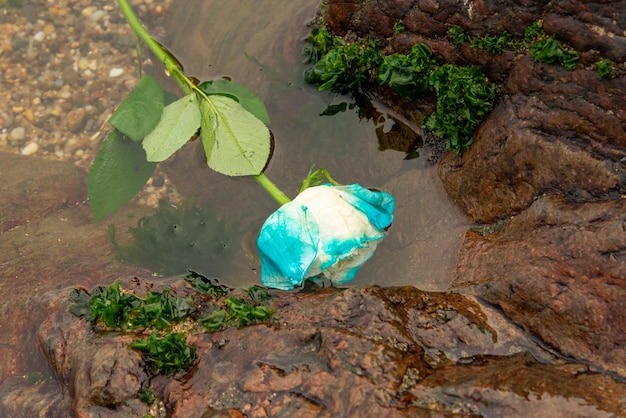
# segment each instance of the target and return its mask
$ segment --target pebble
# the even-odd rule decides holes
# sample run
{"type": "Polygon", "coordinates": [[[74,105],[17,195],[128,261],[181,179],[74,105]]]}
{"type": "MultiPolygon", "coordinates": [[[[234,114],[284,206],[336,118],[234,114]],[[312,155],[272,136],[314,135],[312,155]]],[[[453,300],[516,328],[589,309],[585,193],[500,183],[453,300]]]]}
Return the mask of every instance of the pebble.
{"type": "Polygon", "coordinates": [[[97,10],[94,12],[88,18],[88,19],[94,22],[96,22],[105,16],[106,16],[107,13],[103,10],[97,10]]]}
{"type": "Polygon", "coordinates": [[[116,68],[112,68],[109,72],[109,77],[111,77],[112,78],[121,76],[124,72],[124,70],[123,68],[115,67],[116,68]]]}
{"type": "Polygon", "coordinates": [[[33,113],[32,109],[28,108],[23,113],[24,117],[30,122],[34,122],[35,118],[34,111],[33,113]]]}
{"type": "Polygon", "coordinates": [[[86,113],[83,108],[77,108],[72,110],[68,113],[67,118],[68,129],[73,132],[80,132],[83,128],[85,124],[85,119],[86,113]]]}
{"type": "Polygon", "coordinates": [[[62,108],[60,106],[56,105],[54,105],[48,110],[48,114],[54,116],[60,116],[64,113],[62,108]]]}
{"type": "Polygon", "coordinates": [[[89,60],[83,57],[82,57],[78,60],[77,65],[78,70],[85,70],[89,68],[89,60]]]}
{"type": "Polygon", "coordinates": [[[97,10],[96,7],[92,6],[87,6],[89,7],[84,8],[81,13],[83,17],[89,17],[97,10]]]}
{"type": "Polygon", "coordinates": [[[55,31],[55,27],[51,23],[47,23],[44,27],[43,30],[44,34],[49,35],[54,33],[55,31]]]}
{"type": "MultiPolygon", "coordinates": [[[[0,51],[10,48],[15,54],[3,55],[0,79],[8,88],[0,88],[0,151],[8,151],[24,155],[40,155],[45,158],[67,160],[81,160],[81,167],[91,163],[100,146],[97,134],[112,111],[121,101],[119,90],[124,88],[127,68],[134,68],[135,60],[128,52],[129,48],[118,48],[118,42],[127,42],[129,47],[134,47],[134,39],[115,2],[84,0],[29,0],[21,2],[32,6],[10,12],[8,21],[0,23],[0,51]],[[111,36],[102,37],[102,30],[112,30],[111,36]],[[83,20],[84,25],[73,25],[76,18],[83,20]]],[[[133,6],[151,4],[152,10],[157,3],[169,4],[172,0],[132,0],[133,6]]],[[[0,16],[4,9],[0,0],[0,16]]]]}
{"type": "Polygon", "coordinates": [[[38,151],[39,147],[39,145],[35,142],[31,142],[22,149],[21,152],[22,155],[32,155],[38,151]]]}
{"type": "Polygon", "coordinates": [[[36,33],[33,38],[34,41],[41,42],[45,39],[45,33],[42,31],[40,31],[36,33]]]}
{"type": "Polygon", "coordinates": [[[25,137],[26,131],[24,127],[16,127],[11,130],[10,134],[10,138],[15,141],[20,141],[24,139],[25,137]]]}

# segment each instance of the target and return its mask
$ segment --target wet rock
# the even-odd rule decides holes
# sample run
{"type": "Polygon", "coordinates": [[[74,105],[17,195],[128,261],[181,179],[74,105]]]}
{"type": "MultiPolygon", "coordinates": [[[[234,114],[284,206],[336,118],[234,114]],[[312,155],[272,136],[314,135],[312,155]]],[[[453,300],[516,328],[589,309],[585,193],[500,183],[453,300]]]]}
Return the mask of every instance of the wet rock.
{"type": "Polygon", "coordinates": [[[622,394],[622,384],[616,384],[615,380],[607,376],[589,374],[585,369],[573,364],[546,365],[538,363],[527,355],[517,355],[506,358],[481,357],[465,367],[451,367],[443,369],[436,374],[427,377],[417,385],[410,388],[407,392],[413,396],[415,405],[436,405],[442,410],[455,415],[489,417],[531,417],[535,416],[558,417],[580,416],[591,417],[612,417],[621,416],[626,412],[622,394]],[[558,381],[559,392],[553,392],[551,388],[558,381]],[[589,392],[588,388],[596,388],[589,392]]]}
{"type": "Polygon", "coordinates": [[[505,31],[522,38],[526,26],[537,20],[546,6],[545,2],[536,1],[518,2],[479,1],[475,2],[461,2],[450,0],[430,1],[381,0],[345,2],[338,0],[329,0],[326,12],[326,21],[332,32],[342,35],[352,32],[358,35],[379,38],[383,43],[388,43],[391,52],[407,53],[416,43],[425,43],[436,54],[442,57],[444,61],[461,65],[478,65],[493,81],[502,82],[513,66],[515,54],[511,51],[501,54],[490,54],[482,50],[476,50],[467,45],[455,45],[447,37],[448,29],[453,25],[459,25],[467,32],[477,36],[492,35],[500,35],[505,31]],[[393,30],[394,23],[401,23],[406,30],[395,34],[393,30]]]}
{"type": "Polygon", "coordinates": [[[477,233],[468,233],[452,287],[462,292],[469,292],[500,308],[507,316],[561,354],[590,364],[595,370],[606,370],[626,378],[626,353],[623,348],[626,342],[626,200],[589,203],[569,203],[557,196],[547,196],[539,199],[526,211],[512,219],[495,232],[483,236],[477,233]]]}
{"type": "Polygon", "coordinates": [[[378,38],[389,52],[408,52],[415,43],[424,42],[446,62],[464,65],[477,65],[494,81],[503,85],[494,111],[477,130],[474,146],[462,157],[448,155],[441,164],[440,174],[447,192],[473,220],[487,223],[522,211],[543,193],[557,191],[578,199],[603,199],[619,197],[626,188],[622,165],[626,160],[626,100],[622,92],[626,90],[626,79],[623,75],[611,80],[600,80],[592,67],[602,56],[623,63],[626,49],[626,14],[621,2],[503,2],[486,0],[477,2],[378,0],[346,2],[330,0],[326,12],[326,20],[331,30],[340,35],[349,33],[378,38]],[[544,30],[577,49],[583,59],[577,70],[570,73],[560,66],[535,63],[526,51],[494,54],[465,45],[455,45],[447,34],[448,28],[457,24],[472,35],[500,34],[506,31],[521,39],[526,26],[543,18],[544,30]],[[403,32],[390,34],[387,27],[381,28],[385,21],[401,22],[405,28],[403,32]]]}
{"type": "MultiPolygon", "coordinates": [[[[41,326],[39,335],[44,352],[73,397],[72,413],[91,417],[114,406],[125,413],[142,411],[127,397],[143,385],[149,385],[173,417],[220,416],[364,416],[473,416],[522,415],[529,411],[552,411],[556,417],[582,409],[587,416],[616,416],[626,411],[622,395],[626,387],[609,376],[589,372],[585,365],[563,363],[538,346],[498,311],[482,304],[474,298],[460,295],[422,292],[412,287],[374,288],[363,289],[321,289],[296,293],[276,292],[269,304],[277,311],[271,323],[189,336],[187,342],[195,347],[198,359],[192,369],[173,378],[160,375],[150,379],[137,368],[139,364],[136,353],[123,347],[128,341],[129,335],[95,335],[87,322],[71,318],[66,311],[69,302],[66,295],[56,299],[49,317],[41,326]],[[93,396],[114,385],[116,391],[106,390],[107,396],[93,396]]],[[[149,281],[137,286],[150,287],[149,281]]]]}
{"type": "Polygon", "coordinates": [[[477,130],[475,142],[467,153],[461,157],[450,154],[441,162],[439,173],[449,196],[459,204],[470,217],[479,222],[489,222],[522,211],[543,193],[558,191],[577,200],[617,198],[626,191],[626,175],[623,168],[626,156],[626,99],[623,94],[626,89],[626,77],[607,81],[600,80],[594,72],[579,70],[570,73],[559,66],[538,64],[526,57],[518,61],[505,87],[504,95],[490,115],[477,130]]]}
{"type": "Polygon", "coordinates": [[[561,39],[566,39],[575,49],[582,51],[594,49],[601,52],[601,54],[617,62],[626,62],[626,16],[624,12],[626,5],[625,1],[607,2],[597,1],[593,2],[580,0],[570,1],[559,0],[554,3],[551,10],[544,18],[543,25],[546,32],[555,35],[561,39]]]}
{"type": "MultiPolygon", "coordinates": [[[[623,2],[588,1],[521,2],[479,1],[473,2],[380,0],[345,2],[329,0],[326,19],[331,29],[341,35],[372,36],[382,42],[386,52],[407,52],[415,43],[424,42],[446,62],[478,66],[494,81],[502,84],[493,113],[477,129],[474,145],[462,156],[447,155],[440,163],[439,174],[447,193],[473,220],[487,225],[467,234],[452,287],[463,294],[471,293],[494,306],[561,358],[587,363],[591,368],[624,378],[626,373],[625,340],[626,260],[623,256],[626,241],[624,212],[626,145],[626,79],[622,73],[612,80],[600,80],[593,67],[599,58],[609,58],[619,63],[624,61],[626,19],[623,2]],[[525,50],[493,56],[465,45],[454,45],[446,32],[451,25],[459,25],[472,35],[499,34],[506,30],[519,39],[529,24],[543,18],[544,31],[578,50],[582,60],[575,71],[569,72],[560,66],[535,63],[525,50]],[[383,26],[390,20],[402,23],[406,31],[389,35],[388,28],[375,24],[380,17],[383,26]]],[[[454,411],[467,414],[509,416],[518,396],[526,401],[539,400],[530,388],[540,386],[544,376],[532,382],[525,367],[521,356],[516,359],[485,359],[486,370],[477,359],[466,368],[448,367],[449,376],[438,381],[443,374],[429,375],[436,393],[449,392],[450,398],[469,397],[476,386],[483,386],[481,397],[485,392],[483,379],[506,379],[494,387],[497,392],[511,382],[523,389],[513,394],[489,395],[512,402],[505,407],[486,412],[474,403],[454,411]],[[470,387],[452,383],[463,380],[464,375],[470,387]]],[[[566,403],[524,405],[526,414],[568,415],[587,403],[582,392],[573,392],[566,403]]],[[[567,377],[562,383],[579,385],[587,374],[565,367],[558,372],[567,377]]],[[[585,416],[624,415],[624,411],[599,409],[582,412],[585,416]]],[[[417,406],[428,402],[428,391],[417,389],[417,406]]]]}
{"type": "Polygon", "coordinates": [[[546,4],[541,1],[505,2],[490,0],[471,2],[460,2],[452,0],[422,0],[418,1],[394,0],[350,1],[328,0],[326,19],[332,31],[342,35],[350,31],[362,35],[366,34],[383,37],[392,35],[387,31],[377,31],[380,25],[377,21],[381,19],[391,21],[391,30],[394,22],[402,22],[408,31],[430,37],[444,36],[450,25],[460,25],[469,30],[477,30],[481,35],[507,30],[513,34],[522,35],[525,27],[540,15],[546,4]]]}
{"type": "Polygon", "coordinates": [[[64,399],[61,393],[58,383],[51,374],[42,375],[41,380],[19,377],[6,380],[0,388],[0,413],[3,417],[22,418],[28,418],[38,416],[43,416],[53,418],[67,418],[65,411],[69,410],[69,399],[64,399]]]}
{"type": "MultiPolygon", "coordinates": [[[[127,349],[128,344],[134,339],[132,335],[119,336],[113,339],[98,337],[91,341],[89,345],[73,344],[75,339],[85,341],[93,335],[89,326],[69,313],[65,304],[62,309],[57,310],[57,314],[48,318],[42,325],[39,337],[44,354],[49,360],[58,377],[67,388],[72,400],[72,404],[63,405],[66,410],[71,408],[76,416],[101,416],[115,409],[120,416],[145,416],[150,408],[139,400],[138,395],[143,383],[147,381],[148,376],[141,366],[141,357],[136,351],[127,349]]],[[[56,301],[60,301],[67,298],[67,291],[63,296],[56,301]]]]}
{"type": "Polygon", "coordinates": [[[43,215],[78,203],[86,199],[86,177],[85,172],[69,164],[36,159],[9,153],[0,153],[0,171],[3,180],[0,184],[0,212],[2,216],[0,223],[0,232],[5,231],[28,222],[34,222],[43,215]]]}
{"type": "Polygon", "coordinates": [[[121,275],[129,276],[146,271],[121,265],[110,241],[107,225],[113,223],[121,232],[136,223],[136,219],[146,215],[150,210],[129,205],[111,218],[95,223],[91,222],[90,208],[86,202],[86,174],[69,162],[63,163],[16,155],[0,153],[0,170],[2,174],[0,209],[2,216],[2,229],[0,233],[0,292],[4,297],[1,308],[0,334],[4,337],[0,348],[0,416],[20,417],[45,416],[68,416],[56,412],[66,401],[58,398],[61,389],[40,353],[36,332],[54,298],[48,292],[70,286],[85,286],[90,288],[98,284],[111,282],[121,275]]]}

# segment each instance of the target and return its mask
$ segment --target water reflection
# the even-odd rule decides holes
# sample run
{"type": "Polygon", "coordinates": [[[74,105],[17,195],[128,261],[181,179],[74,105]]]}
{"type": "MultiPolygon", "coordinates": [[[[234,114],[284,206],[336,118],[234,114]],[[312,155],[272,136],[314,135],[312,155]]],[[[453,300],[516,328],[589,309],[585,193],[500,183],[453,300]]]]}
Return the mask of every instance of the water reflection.
{"type": "MultiPolygon", "coordinates": [[[[364,119],[355,107],[328,117],[323,115],[333,106],[352,99],[320,92],[304,83],[305,57],[302,52],[309,29],[306,24],[315,16],[319,1],[305,0],[259,0],[252,5],[243,0],[225,2],[194,0],[172,5],[167,44],[185,66],[187,72],[201,79],[209,79],[227,76],[251,88],[265,101],[272,121],[271,126],[276,142],[273,158],[265,174],[292,198],[312,166],[327,168],[340,183],[359,183],[394,193],[398,201],[397,216],[388,238],[379,248],[378,253],[363,269],[352,284],[359,285],[374,283],[382,285],[409,284],[432,290],[444,290],[468,221],[449,200],[437,178],[435,167],[423,157],[406,161],[407,152],[414,154],[422,139],[396,115],[378,116],[371,108],[364,119]],[[379,151],[390,147],[389,138],[402,145],[401,151],[379,151]]],[[[225,216],[238,212],[247,222],[251,231],[248,243],[252,242],[262,222],[276,207],[254,183],[244,179],[231,179],[209,172],[201,158],[192,156],[201,152],[192,148],[169,165],[168,170],[182,194],[197,195],[225,216]]],[[[257,282],[256,260],[251,259],[244,269],[235,269],[225,280],[231,285],[245,285],[257,282]]],[[[254,258],[253,245],[248,245],[249,255],[254,258]]]]}

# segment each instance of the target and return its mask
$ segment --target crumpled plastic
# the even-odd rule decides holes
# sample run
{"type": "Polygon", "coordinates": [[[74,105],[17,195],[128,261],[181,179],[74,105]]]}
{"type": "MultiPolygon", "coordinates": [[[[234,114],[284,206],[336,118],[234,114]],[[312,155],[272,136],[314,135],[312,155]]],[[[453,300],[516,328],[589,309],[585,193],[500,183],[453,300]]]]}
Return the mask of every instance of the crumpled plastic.
{"type": "Polygon", "coordinates": [[[394,197],[385,192],[370,190],[357,184],[342,186],[324,184],[306,189],[292,201],[282,206],[267,218],[261,230],[257,242],[261,263],[261,281],[264,286],[285,290],[289,290],[302,285],[305,279],[323,275],[334,284],[340,285],[352,280],[363,264],[373,256],[378,244],[387,234],[387,228],[392,224],[395,205],[394,197]]]}

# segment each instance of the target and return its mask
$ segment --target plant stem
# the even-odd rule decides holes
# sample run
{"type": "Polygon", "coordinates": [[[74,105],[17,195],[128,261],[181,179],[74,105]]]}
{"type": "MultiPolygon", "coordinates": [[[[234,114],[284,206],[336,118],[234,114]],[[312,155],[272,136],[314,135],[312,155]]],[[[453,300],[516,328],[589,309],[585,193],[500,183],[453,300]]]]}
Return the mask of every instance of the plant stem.
{"type": "Polygon", "coordinates": [[[116,0],[119,6],[131,28],[138,37],[146,43],[146,44],[164,66],[168,72],[177,82],[186,94],[189,94],[193,89],[189,86],[193,84],[183,72],[178,63],[157,41],[155,41],[142,25],[134,13],[127,0],[116,0]]]}
{"type": "Polygon", "coordinates": [[[257,181],[281,206],[291,201],[273,182],[266,177],[264,173],[261,173],[255,176],[254,176],[257,181]]]}

